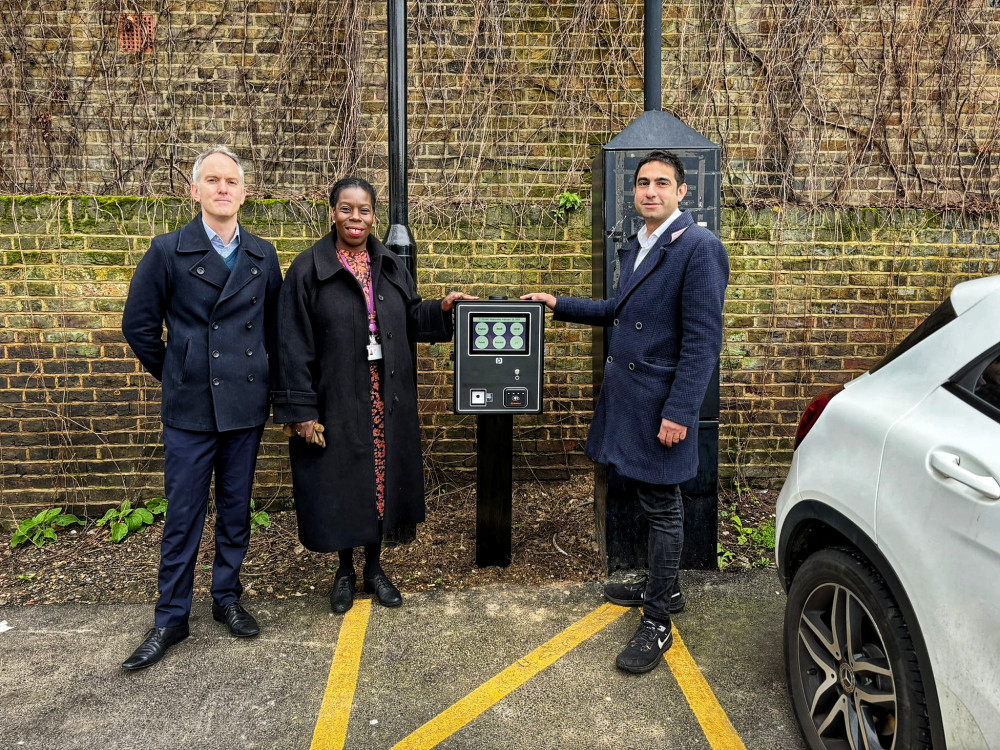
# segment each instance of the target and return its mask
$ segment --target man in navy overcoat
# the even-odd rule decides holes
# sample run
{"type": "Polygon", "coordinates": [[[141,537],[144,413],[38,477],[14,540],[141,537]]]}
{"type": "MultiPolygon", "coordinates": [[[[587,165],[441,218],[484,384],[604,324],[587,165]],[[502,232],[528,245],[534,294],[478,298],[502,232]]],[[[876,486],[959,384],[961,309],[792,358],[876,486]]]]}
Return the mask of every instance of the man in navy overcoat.
{"type": "Polygon", "coordinates": [[[162,383],[161,415],[164,445],[164,484],[168,505],[162,542],[154,625],[136,651],[122,664],[125,670],[143,669],[159,661],[168,648],[188,637],[194,574],[213,474],[215,478],[215,554],[212,572],[213,618],[224,623],[235,637],[251,637],[260,633],[257,623],[240,602],[242,590],[239,573],[249,542],[251,491],[259,442],[270,411],[268,354],[275,351],[275,317],[281,274],[274,246],[239,227],[237,216],[246,196],[244,171],[237,156],[224,147],[214,147],[201,154],[194,164],[191,195],[201,206],[201,213],[181,229],[155,237],[133,275],[122,323],[123,334],[145,369],[162,383]],[[165,322],[169,341],[161,339],[165,322]]]}
{"type": "Polygon", "coordinates": [[[595,461],[612,466],[635,485],[640,504],[649,522],[649,578],[633,584],[610,584],[606,589],[607,598],[621,604],[643,604],[643,615],[638,630],[615,662],[620,669],[636,673],[653,670],[672,643],[670,613],[682,610],[684,601],[676,582],[683,538],[683,504],[679,485],[696,475],[698,466],[697,427],[700,406],[721,349],[724,294],[729,275],[728,257],[723,246],[711,231],[695,224],[690,214],[678,208],[687,191],[684,168],[676,154],[656,149],[640,160],[635,176],[635,207],[646,223],[620,254],[620,275],[613,299],[593,300],[536,293],[522,297],[545,302],[559,320],[614,328],[606,361],[604,379],[587,441],[586,454],[595,461]]]}

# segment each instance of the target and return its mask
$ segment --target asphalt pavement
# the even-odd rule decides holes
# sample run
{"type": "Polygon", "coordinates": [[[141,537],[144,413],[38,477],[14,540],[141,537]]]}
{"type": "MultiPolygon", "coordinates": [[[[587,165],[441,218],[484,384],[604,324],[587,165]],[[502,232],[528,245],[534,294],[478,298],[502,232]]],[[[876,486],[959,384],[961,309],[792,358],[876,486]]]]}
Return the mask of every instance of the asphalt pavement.
{"type": "Polygon", "coordinates": [[[785,598],[773,569],[739,573],[682,571],[688,608],[673,621],[678,637],[665,662],[646,676],[627,675],[614,669],[614,657],[635,630],[638,612],[605,604],[597,584],[552,585],[541,588],[488,587],[455,592],[404,593],[404,606],[391,610],[360,601],[347,617],[332,614],[325,596],[286,600],[245,599],[263,631],[257,639],[237,640],[212,619],[209,602],[195,602],[189,639],[171,649],[161,663],[138,673],[124,673],[119,667],[151,624],[151,605],[0,606],[0,749],[184,750],[305,750],[340,747],[350,750],[431,747],[447,750],[631,749],[798,750],[804,747],[787,696],[781,653],[781,622],[785,598]]]}

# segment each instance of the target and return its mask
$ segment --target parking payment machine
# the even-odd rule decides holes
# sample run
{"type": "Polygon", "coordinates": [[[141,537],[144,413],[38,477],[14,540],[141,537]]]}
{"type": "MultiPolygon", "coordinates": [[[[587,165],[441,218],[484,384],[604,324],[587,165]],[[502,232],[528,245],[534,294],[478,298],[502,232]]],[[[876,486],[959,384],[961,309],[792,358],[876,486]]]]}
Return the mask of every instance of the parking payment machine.
{"type": "Polygon", "coordinates": [[[507,566],[511,560],[512,526],[513,420],[514,414],[540,414],[542,409],[545,304],[534,301],[492,299],[475,301],[460,300],[455,303],[454,382],[454,407],[456,414],[477,414],[477,507],[476,562],[480,567],[492,565],[507,566]]]}
{"type": "Polygon", "coordinates": [[[460,300],[455,303],[455,379],[454,401],[455,412],[459,414],[492,414],[541,413],[543,372],[544,322],[544,303],[500,300],[468,301],[460,300]]]}

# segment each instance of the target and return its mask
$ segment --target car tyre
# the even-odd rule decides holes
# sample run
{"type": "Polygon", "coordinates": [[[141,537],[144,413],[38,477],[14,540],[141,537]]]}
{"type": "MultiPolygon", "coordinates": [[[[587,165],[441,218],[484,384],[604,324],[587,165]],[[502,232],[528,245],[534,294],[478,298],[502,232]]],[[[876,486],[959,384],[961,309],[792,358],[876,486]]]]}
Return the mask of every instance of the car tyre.
{"type": "Polygon", "coordinates": [[[810,556],[797,571],[789,589],[784,622],[784,650],[789,689],[803,735],[812,750],[891,750],[931,748],[929,722],[918,660],[904,617],[881,576],[862,555],[851,549],[825,549],[810,556]]]}

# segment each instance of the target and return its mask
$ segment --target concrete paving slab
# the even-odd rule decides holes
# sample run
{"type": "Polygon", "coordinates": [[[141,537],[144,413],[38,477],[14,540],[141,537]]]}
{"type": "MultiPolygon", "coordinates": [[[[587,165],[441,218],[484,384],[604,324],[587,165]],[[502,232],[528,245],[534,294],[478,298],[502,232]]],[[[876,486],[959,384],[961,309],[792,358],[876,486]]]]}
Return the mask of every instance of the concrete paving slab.
{"type": "MultiPolygon", "coordinates": [[[[162,663],[140,673],[122,673],[120,663],[140,641],[152,619],[149,605],[67,605],[0,608],[0,618],[13,628],[0,633],[0,749],[171,750],[175,748],[301,750],[310,748],[343,617],[331,614],[326,598],[306,597],[290,600],[246,601],[263,626],[260,638],[235,640],[211,616],[209,604],[195,604],[189,640],[172,648],[162,663]]],[[[599,585],[555,585],[533,589],[498,587],[405,595],[404,607],[394,610],[372,606],[345,748],[361,750],[386,750],[490,679],[603,604],[599,585]]],[[[636,628],[638,613],[630,610],[437,745],[444,750],[483,750],[711,748],[668,665],[643,676],[626,675],[613,668],[614,657],[636,628]]],[[[785,690],[780,643],[783,599],[773,571],[752,571],[745,574],[684,572],[683,578],[690,607],[674,623],[748,750],[798,750],[803,747],[785,690]]]]}

